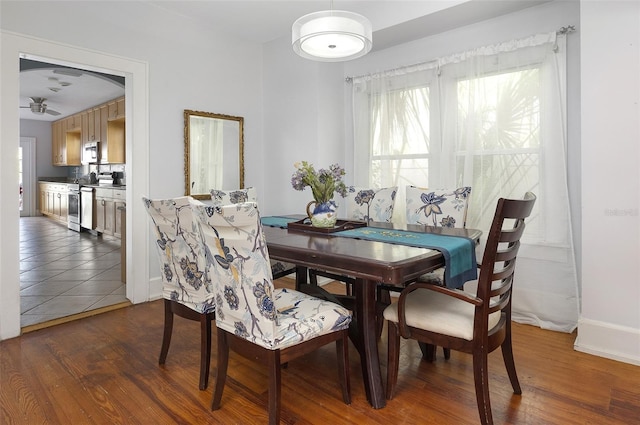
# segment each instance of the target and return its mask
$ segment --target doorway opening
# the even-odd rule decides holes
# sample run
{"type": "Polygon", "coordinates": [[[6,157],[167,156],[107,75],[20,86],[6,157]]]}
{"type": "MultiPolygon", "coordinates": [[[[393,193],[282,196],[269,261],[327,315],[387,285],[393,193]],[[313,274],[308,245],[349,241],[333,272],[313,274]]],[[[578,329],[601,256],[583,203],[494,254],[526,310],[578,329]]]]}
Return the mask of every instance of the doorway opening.
{"type": "MultiPolygon", "coordinates": [[[[112,118],[120,123],[124,132],[124,111],[116,112],[117,116],[111,117],[108,101],[122,98],[125,93],[125,78],[77,66],[72,63],[57,61],[50,63],[47,58],[37,58],[20,55],[20,105],[28,103],[29,107],[21,107],[21,136],[28,136],[50,126],[51,141],[43,137],[40,149],[44,154],[39,163],[34,160],[29,166],[21,159],[19,168],[22,202],[19,239],[20,249],[20,326],[23,332],[37,329],[109,309],[130,304],[127,298],[125,280],[126,258],[123,254],[126,240],[113,235],[96,231],[91,224],[84,233],[76,226],[68,226],[69,206],[67,192],[93,183],[89,176],[117,172],[122,179],[132,169],[125,164],[82,163],[82,145],[90,138],[105,147],[108,141],[105,137],[112,118]],[[55,184],[60,193],[48,192],[49,183],[55,184]],[[25,177],[27,168],[30,174],[28,186],[25,177]],[[27,193],[34,200],[25,202],[27,193]],[[40,108],[33,108],[37,100],[40,108]]],[[[117,190],[126,191],[126,186],[119,186],[117,190]]],[[[125,98],[120,103],[124,110],[125,98]]]]}
{"type": "MultiPolygon", "coordinates": [[[[126,254],[128,263],[143,266],[127,268],[126,297],[133,303],[141,303],[161,296],[161,286],[154,283],[153,288],[149,279],[149,228],[146,214],[141,203],[131,201],[147,194],[149,185],[149,65],[145,61],[104,53],[53,41],[3,31],[0,35],[2,42],[2,52],[5,57],[40,60],[52,63],[72,63],[99,72],[106,71],[126,78],[126,119],[130,124],[125,128],[126,139],[136,142],[127,144],[126,151],[127,168],[135,160],[136,170],[128,169],[126,222],[128,227],[135,228],[137,232],[128,232],[126,239],[126,254]]],[[[4,267],[0,276],[0,291],[4,294],[0,301],[0,340],[20,336],[20,305],[13,300],[19,299],[19,213],[16,208],[13,213],[5,208],[0,213],[0,243],[4,267]]],[[[0,189],[6,199],[14,199],[18,187],[17,154],[20,132],[19,111],[16,107],[20,102],[19,87],[14,81],[19,81],[19,66],[4,67],[0,77],[0,84],[3,88],[3,95],[0,99],[0,106],[6,119],[6,125],[0,127],[1,138],[6,141],[0,161],[3,169],[15,170],[14,177],[0,180],[0,189]]]]}

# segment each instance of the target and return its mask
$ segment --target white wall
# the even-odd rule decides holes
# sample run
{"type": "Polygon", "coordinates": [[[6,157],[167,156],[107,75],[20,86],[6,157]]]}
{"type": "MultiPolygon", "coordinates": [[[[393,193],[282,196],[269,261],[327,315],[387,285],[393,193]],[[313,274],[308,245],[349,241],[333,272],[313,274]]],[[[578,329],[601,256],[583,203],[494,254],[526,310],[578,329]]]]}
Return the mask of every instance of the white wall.
{"type": "Polygon", "coordinates": [[[36,166],[37,178],[44,177],[60,177],[67,176],[67,167],[57,167],[52,165],[52,131],[50,122],[35,120],[20,120],[20,137],[32,137],[36,138],[36,166]]]}
{"type": "Polygon", "coordinates": [[[313,163],[316,168],[325,168],[334,163],[345,165],[344,150],[345,142],[344,127],[343,90],[344,86],[343,67],[342,63],[322,63],[303,59],[292,51],[290,38],[284,37],[264,45],[264,119],[265,163],[270,165],[265,170],[263,185],[248,181],[249,185],[258,186],[261,209],[265,214],[304,213],[307,203],[313,200],[309,188],[301,192],[294,191],[291,185],[291,176],[295,172],[294,163],[305,160],[313,163]]]}
{"type": "MultiPolygon", "coordinates": [[[[128,142],[128,171],[128,198],[127,219],[138,232],[130,237],[139,244],[133,247],[127,239],[128,263],[143,265],[127,269],[148,277],[141,279],[128,279],[127,296],[135,302],[161,297],[156,258],[147,258],[152,243],[148,235],[149,222],[140,200],[141,195],[159,198],[184,194],[183,151],[183,109],[193,109],[245,117],[246,177],[249,181],[260,181],[263,174],[262,156],[262,50],[260,45],[239,41],[217,33],[210,28],[174,15],[168,15],[161,8],[151,9],[142,2],[115,2],[106,1],[84,2],[16,2],[3,0],[0,4],[0,42],[2,46],[2,71],[0,75],[2,134],[0,148],[0,195],[15,193],[17,186],[17,167],[12,159],[17,157],[19,131],[17,113],[11,105],[18,105],[18,52],[48,43],[52,44],[50,53],[67,52],[77,65],[95,66],[94,57],[101,57],[104,63],[112,62],[142,64],[145,83],[142,87],[136,84],[140,79],[127,80],[127,120],[128,142]],[[145,175],[136,177],[136,170],[145,169],[145,175]],[[129,295],[130,287],[142,287],[129,295]]],[[[19,334],[18,263],[18,213],[4,203],[0,208],[0,340],[19,334]]],[[[40,50],[42,59],[57,59],[40,50]]]]}
{"type": "Polygon", "coordinates": [[[640,364],[640,241],[639,210],[640,174],[638,170],[640,131],[639,127],[640,81],[640,3],[624,1],[581,1],[582,137],[582,189],[583,241],[582,314],[579,322],[578,337],[575,345],[578,350],[640,364]]]}

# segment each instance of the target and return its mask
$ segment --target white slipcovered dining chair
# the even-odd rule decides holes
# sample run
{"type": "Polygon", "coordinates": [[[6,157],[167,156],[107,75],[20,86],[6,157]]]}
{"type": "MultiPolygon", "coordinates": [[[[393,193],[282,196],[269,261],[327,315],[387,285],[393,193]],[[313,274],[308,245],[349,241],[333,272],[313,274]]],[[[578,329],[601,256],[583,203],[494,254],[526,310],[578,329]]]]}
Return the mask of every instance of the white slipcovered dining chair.
{"type": "Polygon", "coordinates": [[[471,187],[466,186],[451,190],[447,189],[432,189],[422,188],[410,185],[406,187],[406,218],[407,224],[419,224],[440,227],[465,228],[471,187]]]}
{"type": "Polygon", "coordinates": [[[500,347],[514,394],[521,394],[521,388],[517,377],[512,348],[511,325],[512,294],[516,259],[525,227],[524,220],[530,215],[537,197],[528,191],[522,199],[499,199],[487,238],[475,295],[459,290],[417,281],[409,285],[403,290],[397,303],[393,303],[384,310],[384,317],[388,323],[387,399],[394,398],[398,378],[400,337],[414,339],[424,344],[441,346],[466,353],[472,354],[476,397],[481,423],[485,425],[493,424],[489,393],[488,354],[500,347]]]}
{"type": "MultiPolygon", "coordinates": [[[[466,219],[471,191],[471,187],[467,186],[451,190],[447,189],[434,190],[412,186],[406,186],[406,216],[407,224],[419,224],[437,227],[458,228],[466,228],[466,219]]],[[[422,276],[419,280],[444,285],[444,267],[422,276]]]]}
{"type": "Polygon", "coordinates": [[[281,365],[330,343],[336,342],[339,373],[344,403],[350,404],[350,389],[348,351],[348,328],[351,321],[351,313],[340,305],[319,299],[294,290],[274,288],[269,263],[269,255],[256,203],[245,203],[220,206],[210,206],[194,200],[192,206],[200,232],[201,243],[207,254],[207,272],[210,276],[216,296],[217,358],[217,370],[215,387],[212,402],[212,410],[219,410],[227,373],[230,349],[249,359],[259,361],[268,367],[269,379],[268,411],[270,424],[278,424],[280,419],[281,365]]]}
{"type": "Polygon", "coordinates": [[[152,221],[155,234],[155,243],[160,265],[160,272],[163,284],[164,312],[164,329],[159,364],[164,365],[166,360],[172,335],[174,314],[190,320],[199,321],[200,325],[201,355],[199,387],[202,391],[207,388],[210,365],[211,339],[211,322],[215,317],[214,294],[211,283],[207,278],[204,269],[206,265],[205,257],[200,247],[198,231],[193,221],[190,201],[191,197],[186,196],[170,199],[151,200],[143,197],[143,202],[152,221]]]}
{"type": "MultiPolygon", "coordinates": [[[[350,186],[347,191],[347,195],[344,200],[346,207],[347,219],[369,222],[391,222],[393,215],[397,186],[378,189],[365,188],[350,186]]],[[[310,284],[318,286],[317,276],[321,276],[345,283],[347,295],[351,295],[354,281],[353,277],[323,271],[311,269],[308,271],[310,284]]]]}
{"type": "MultiPolygon", "coordinates": [[[[214,189],[210,190],[212,203],[214,205],[224,205],[251,202],[257,202],[257,192],[254,186],[242,189],[234,189],[228,190],[214,189]]],[[[276,260],[271,260],[271,264],[273,279],[278,279],[296,272],[296,265],[276,260]]]]}
{"type": "Polygon", "coordinates": [[[347,195],[344,200],[346,205],[346,216],[350,219],[360,220],[368,222],[372,221],[377,222],[391,222],[397,190],[397,186],[379,189],[356,187],[352,186],[347,189],[347,195]]]}

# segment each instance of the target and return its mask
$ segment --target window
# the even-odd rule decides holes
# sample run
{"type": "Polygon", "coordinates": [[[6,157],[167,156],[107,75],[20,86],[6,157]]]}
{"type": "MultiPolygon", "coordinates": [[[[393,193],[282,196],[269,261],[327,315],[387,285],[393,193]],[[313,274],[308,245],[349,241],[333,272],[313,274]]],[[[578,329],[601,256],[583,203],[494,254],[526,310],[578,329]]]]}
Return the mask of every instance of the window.
{"type": "Polygon", "coordinates": [[[406,205],[404,188],[408,185],[438,189],[472,186],[466,226],[488,231],[498,198],[520,198],[528,191],[535,192],[537,200],[523,237],[519,257],[518,293],[513,302],[514,320],[554,329],[569,331],[575,329],[578,315],[578,295],[567,184],[566,131],[565,121],[566,95],[565,37],[549,33],[464,52],[418,65],[353,79],[354,184],[361,186],[398,186],[393,222],[404,223],[406,205]]]}

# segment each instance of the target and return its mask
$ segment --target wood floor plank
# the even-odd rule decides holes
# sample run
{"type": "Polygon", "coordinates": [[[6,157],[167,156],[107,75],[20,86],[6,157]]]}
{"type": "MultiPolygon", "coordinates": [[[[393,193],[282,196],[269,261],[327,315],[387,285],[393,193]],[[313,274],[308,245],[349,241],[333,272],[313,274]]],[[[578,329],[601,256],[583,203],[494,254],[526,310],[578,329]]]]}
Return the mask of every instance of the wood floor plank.
{"type": "MultiPolygon", "coordinates": [[[[13,339],[0,342],[0,424],[259,424],[267,422],[267,373],[258,364],[232,354],[230,358],[229,374],[219,410],[210,412],[212,390],[215,379],[215,340],[213,346],[209,389],[198,390],[199,362],[199,327],[197,323],[177,318],[166,365],[158,366],[158,357],[162,337],[163,301],[153,301],[34,331],[13,339]]],[[[514,324],[514,355],[523,395],[513,395],[499,349],[488,357],[492,409],[496,424],[640,424],[640,367],[601,358],[573,350],[575,335],[546,331],[530,326],[514,324]]],[[[397,393],[384,409],[372,409],[366,400],[357,350],[350,344],[350,368],[352,384],[352,404],[343,404],[338,380],[335,347],[329,346],[291,362],[282,373],[282,424],[478,424],[470,355],[455,352],[445,361],[440,350],[434,364],[422,361],[420,348],[413,341],[402,341],[397,393]]],[[[383,375],[386,370],[386,335],[379,342],[383,375]]],[[[282,279],[277,284],[291,286],[290,280],[282,279]]]]}

